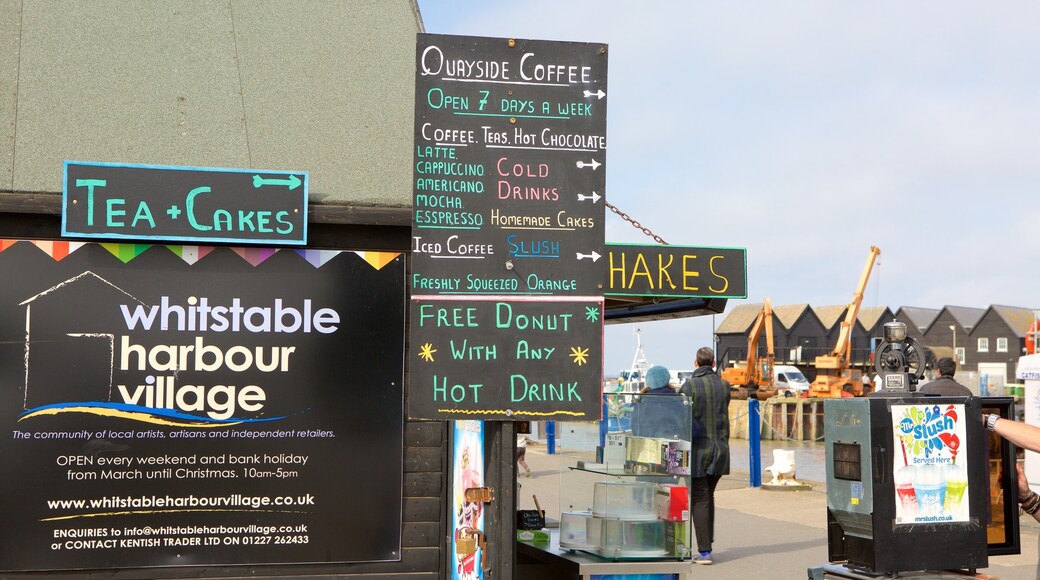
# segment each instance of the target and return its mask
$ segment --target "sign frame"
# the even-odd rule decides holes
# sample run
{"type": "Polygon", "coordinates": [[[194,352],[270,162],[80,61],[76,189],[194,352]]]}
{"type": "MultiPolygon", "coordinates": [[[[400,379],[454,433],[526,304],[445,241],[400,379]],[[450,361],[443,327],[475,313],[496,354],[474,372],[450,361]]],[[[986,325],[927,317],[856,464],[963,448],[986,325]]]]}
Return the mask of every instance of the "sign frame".
{"type": "MultiPolygon", "coordinates": [[[[619,243],[607,242],[604,267],[607,271],[604,296],[620,296],[674,298],[724,298],[747,299],[747,268],[746,249],[733,247],[662,245],[646,245],[631,243],[619,243]],[[693,272],[708,282],[702,287],[709,291],[699,289],[684,292],[681,285],[667,291],[653,288],[622,290],[613,290],[612,262],[616,251],[623,254],[627,250],[653,255],[657,260],[648,260],[640,258],[643,265],[638,274],[633,273],[630,281],[634,282],[637,276],[640,281],[658,282],[659,286],[663,286],[663,280],[670,277],[671,286],[683,278],[686,257],[690,255],[688,250],[714,252],[713,256],[704,260],[693,254],[698,270],[693,272]],[[732,266],[726,265],[726,269],[716,268],[715,258],[739,258],[739,265],[732,266]],[[673,266],[677,257],[683,259],[678,267],[669,267],[662,273],[661,257],[668,255],[673,266]],[[723,284],[722,288],[715,290],[714,284],[723,284]],[[710,276],[702,275],[705,269],[710,276]]],[[[628,268],[627,260],[624,269],[628,268]]]]}

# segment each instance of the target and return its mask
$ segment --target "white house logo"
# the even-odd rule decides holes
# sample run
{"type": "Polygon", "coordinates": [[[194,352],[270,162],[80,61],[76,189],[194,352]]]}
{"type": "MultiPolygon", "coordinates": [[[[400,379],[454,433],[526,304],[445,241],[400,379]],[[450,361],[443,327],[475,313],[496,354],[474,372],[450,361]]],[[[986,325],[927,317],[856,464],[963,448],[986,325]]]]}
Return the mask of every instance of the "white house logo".
{"type": "Polygon", "coordinates": [[[255,346],[216,344],[212,337],[231,332],[237,338],[260,334],[334,333],[339,329],[340,315],[332,308],[316,308],[308,298],[294,305],[275,298],[270,304],[243,304],[239,297],[218,304],[205,297],[188,296],[182,303],[163,295],[157,305],[149,305],[88,270],[27,299],[19,304],[25,307],[25,377],[22,420],[49,414],[82,413],[124,418],[155,424],[189,427],[211,427],[281,420],[285,416],[265,416],[268,394],[260,384],[237,384],[233,377],[285,375],[295,366],[296,345],[255,346]],[[73,287],[89,286],[90,295],[98,298],[85,308],[57,295],[73,287]],[[212,384],[195,384],[178,380],[184,373],[192,377],[213,377],[212,384]],[[140,338],[161,335],[180,339],[153,345],[140,338]],[[66,360],[69,352],[76,352],[77,365],[55,365],[55,361],[66,360]]]}

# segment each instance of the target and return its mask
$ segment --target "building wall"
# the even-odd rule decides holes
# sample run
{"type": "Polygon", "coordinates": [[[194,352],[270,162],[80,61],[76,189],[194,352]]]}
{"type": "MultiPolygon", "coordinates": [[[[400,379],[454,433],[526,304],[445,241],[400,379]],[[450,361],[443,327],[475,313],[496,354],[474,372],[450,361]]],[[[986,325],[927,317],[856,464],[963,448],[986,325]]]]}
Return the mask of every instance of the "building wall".
{"type": "MultiPolygon", "coordinates": [[[[808,313],[800,317],[788,332],[782,360],[803,364],[808,364],[814,361],[816,356],[824,354],[833,346],[828,343],[827,331],[815,316],[808,313]],[[801,357],[792,356],[791,351],[797,348],[801,346],[801,357]]],[[[779,354],[777,360],[781,360],[779,354]]]]}
{"type": "Polygon", "coordinates": [[[732,366],[732,363],[746,360],[747,342],[748,339],[746,334],[718,334],[718,343],[716,347],[717,352],[717,356],[720,366],[732,366]]]}
{"type": "MultiPolygon", "coordinates": [[[[750,328],[741,333],[733,333],[717,334],[718,342],[716,347],[718,360],[721,366],[732,366],[732,362],[745,362],[748,354],[748,333],[750,328]]],[[[786,330],[773,319],[773,331],[774,353],[778,356],[786,339],[786,330]]],[[[768,346],[765,330],[763,331],[758,344],[757,353],[760,358],[767,356],[768,346]]]]}
{"type": "Polygon", "coordinates": [[[864,329],[868,339],[877,337],[878,338],[883,337],[883,325],[894,320],[894,315],[890,309],[886,307],[877,319],[872,326],[866,327],[864,329]]]}
{"type": "MultiPolygon", "coordinates": [[[[1007,326],[1006,322],[991,308],[976,325],[969,335],[968,342],[965,346],[966,362],[965,369],[976,370],[982,375],[984,369],[978,365],[1003,364],[1005,369],[1005,376],[1008,382],[1015,382],[1014,378],[1015,364],[1023,353],[1024,339],[1018,337],[1017,333],[1007,326]],[[1007,338],[1007,349],[1002,352],[997,350],[997,344],[998,338],[1007,338]],[[978,344],[980,337],[988,340],[988,351],[979,351],[978,344]]],[[[958,346],[960,346],[960,336],[958,336],[958,346]]]]}
{"type": "MultiPolygon", "coordinates": [[[[920,341],[923,337],[923,334],[917,325],[917,323],[907,316],[905,312],[899,311],[894,317],[895,320],[903,323],[907,326],[907,335],[920,341]]],[[[884,336],[881,333],[879,336],[884,336]]]]}
{"type": "MultiPolygon", "coordinates": [[[[954,337],[956,333],[957,347],[968,347],[970,341],[968,333],[947,310],[943,310],[939,315],[920,340],[923,346],[930,347],[947,347],[954,348],[954,337]],[[951,330],[949,326],[954,326],[956,331],[951,330]]],[[[970,363],[970,355],[965,363],[970,363]]]]}

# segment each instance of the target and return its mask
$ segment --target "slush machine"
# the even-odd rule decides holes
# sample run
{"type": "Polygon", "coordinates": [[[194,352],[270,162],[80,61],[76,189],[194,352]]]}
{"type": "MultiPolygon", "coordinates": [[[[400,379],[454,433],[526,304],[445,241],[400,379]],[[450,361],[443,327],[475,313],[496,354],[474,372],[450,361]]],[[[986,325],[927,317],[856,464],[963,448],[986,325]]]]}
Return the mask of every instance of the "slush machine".
{"type": "Polygon", "coordinates": [[[826,459],[829,562],[841,562],[849,569],[879,574],[931,570],[974,570],[987,567],[989,555],[1019,553],[1017,494],[1012,446],[985,430],[981,417],[985,411],[1011,417],[1014,411],[1012,398],[938,397],[915,392],[916,382],[923,374],[923,349],[891,322],[885,325],[885,339],[875,355],[875,367],[882,379],[880,390],[865,397],[827,400],[825,406],[826,459]]]}

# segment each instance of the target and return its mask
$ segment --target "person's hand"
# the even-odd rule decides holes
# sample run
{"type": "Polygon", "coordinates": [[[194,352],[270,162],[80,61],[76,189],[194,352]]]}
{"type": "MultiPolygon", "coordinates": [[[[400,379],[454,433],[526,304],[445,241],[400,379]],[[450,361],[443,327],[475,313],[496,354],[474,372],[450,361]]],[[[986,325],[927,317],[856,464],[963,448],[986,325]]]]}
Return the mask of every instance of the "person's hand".
{"type": "Polygon", "coordinates": [[[1028,484],[1028,481],[1024,472],[1023,463],[1016,461],[1016,469],[1018,481],[1018,496],[1019,500],[1026,498],[1030,495],[1031,491],[1028,484]]]}

